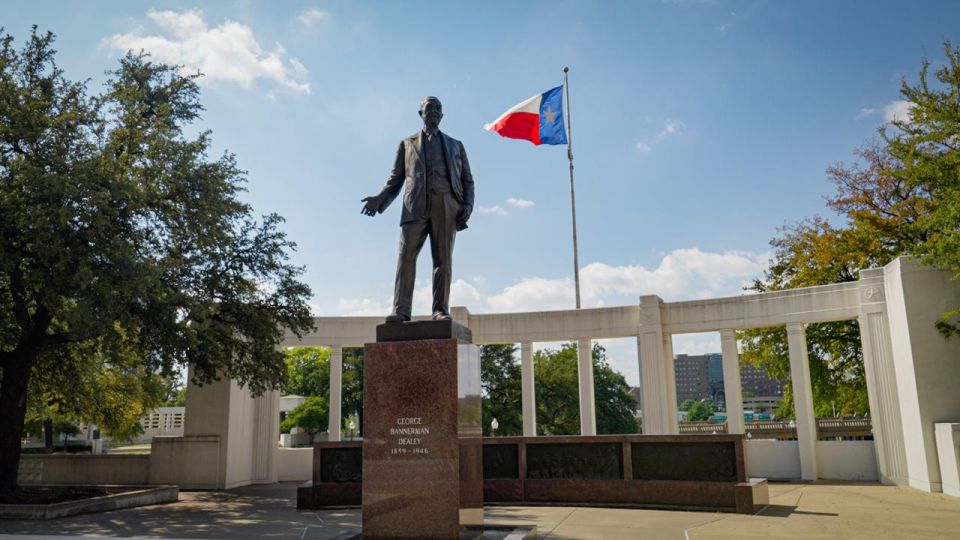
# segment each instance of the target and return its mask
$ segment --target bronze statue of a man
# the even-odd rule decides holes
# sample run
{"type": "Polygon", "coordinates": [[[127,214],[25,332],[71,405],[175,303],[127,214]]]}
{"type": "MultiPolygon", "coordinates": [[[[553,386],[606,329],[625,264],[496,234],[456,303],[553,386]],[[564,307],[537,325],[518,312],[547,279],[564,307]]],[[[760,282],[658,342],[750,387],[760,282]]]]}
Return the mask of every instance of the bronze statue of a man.
{"type": "Polygon", "coordinates": [[[384,186],[377,195],[363,199],[363,214],[373,216],[384,211],[404,187],[399,254],[396,274],[393,311],[385,320],[390,323],[410,321],[417,258],[427,236],[429,236],[433,265],[433,320],[449,320],[449,296],[452,272],[452,254],[456,232],[465,229],[473,208],[474,198],[474,183],[464,147],[461,142],[439,131],[438,126],[443,116],[441,103],[437,97],[429,96],[421,102],[419,114],[423,122],[422,130],[402,140],[398,148],[392,171],[384,186]]]}

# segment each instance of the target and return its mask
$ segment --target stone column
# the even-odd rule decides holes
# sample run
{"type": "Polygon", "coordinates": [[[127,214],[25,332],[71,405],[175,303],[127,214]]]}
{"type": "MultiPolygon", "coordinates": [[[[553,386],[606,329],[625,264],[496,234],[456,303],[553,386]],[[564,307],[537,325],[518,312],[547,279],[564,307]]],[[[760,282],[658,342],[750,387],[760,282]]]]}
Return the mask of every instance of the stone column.
{"type": "Polygon", "coordinates": [[[668,377],[664,360],[664,341],[660,310],[662,300],[654,295],[640,297],[640,326],[638,330],[638,354],[641,388],[641,406],[643,418],[643,433],[657,435],[669,434],[671,428],[670,413],[676,419],[676,403],[670,403],[668,387],[668,377]]]}
{"type": "Polygon", "coordinates": [[[908,476],[900,410],[900,404],[892,355],[883,283],[883,269],[878,269],[861,270],[859,283],[861,315],[858,319],[863,355],[864,366],[873,436],[880,481],[889,484],[904,485],[908,483],[908,476]]]}
{"type": "Polygon", "coordinates": [[[960,498],[960,423],[935,423],[935,437],[937,444],[937,451],[942,483],[942,492],[946,495],[960,498]]]}
{"type": "Polygon", "coordinates": [[[938,332],[934,324],[944,312],[960,304],[960,284],[949,271],[940,271],[921,266],[907,258],[901,256],[884,267],[884,287],[894,369],[897,388],[909,486],[931,492],[942,491],[942,478],[936,445],[935,424],[945,422],[953,422],[960,418],[960,342],[956,337],[946,338],[938,332]]]}
{"type": "Polygon", "coordinates": [[[666,378],[666,388],[667,414],[666,419],[669,434],[679,434],[679,428],[677,414],[676,380],[674,355],[672,345],[672,334],[663,333],[663,355],[664,371],[666,378]]]}
{"type": "Polygon", "coordinates": [[[592,356],[592,344],[590,339],[579,339],[578,344],[578,375],[581,435],[596,435],[596,420],[595,397],[592,356]]]}
{"type": "Polygon", "coordinates": [[[536,436],[536,419],[535,390],[533,358],[533,342],[523,342],[520,347],[521,349],[521,376],[522,406],[523,436],[528,437],[536,436]]]}
{"type": "Polygon", "coordinates": [[[253,451],[251,469],[251,483],[273,483],[277,481],[276,457],[279,428],[279,391],[268,391],[254,399],[254,426],[252,437],[252,447],[253,451]]]}
{"type": "Polygon", "coordinates": [[[796,419],[796,426],[801,469],[801,479],[805,481],[813,481],[817,479],[816,443],[818,438],[816,420],[813,409],[813,398],[809,367],[808,353],[804,327],[799,323],[791,323],[786,326],[789,350],[791,377],[796,419]]]}
{"type": "Polygon", "coordinates": [[[724,329],[720,331],[721,337],[722,362],[724,381],[724,392],[727,410],[728,426],[728,433],[735,434],[741,434],[745,432],[743,412],[743,404],[738,349],[734,331],[730,329],[724,329]]]}
{"type": "MultiPolygon", "coordinates": [[[[202,387],[189,383],[187,389],[187,407],[184,420],[184,437],[156,437],[152,440],[148,481],[152,484],[176,484],[185,489],[227,489],[256,483],[276,481],[276,449],[279,432],[279,401],[275,392],[267,392],[256,399],[236,381],[225,377],[202,387]]],[[[191,369],[187,378],[193,378],[191,369]]]]}
{"type": "Polygon", "coordinates": [[[341,441],[342,411],[342,379],[343,349],[342,345],[331,346],[330,369],[329,402],[329,413],[328,436],[329,441],[341,441]]]}

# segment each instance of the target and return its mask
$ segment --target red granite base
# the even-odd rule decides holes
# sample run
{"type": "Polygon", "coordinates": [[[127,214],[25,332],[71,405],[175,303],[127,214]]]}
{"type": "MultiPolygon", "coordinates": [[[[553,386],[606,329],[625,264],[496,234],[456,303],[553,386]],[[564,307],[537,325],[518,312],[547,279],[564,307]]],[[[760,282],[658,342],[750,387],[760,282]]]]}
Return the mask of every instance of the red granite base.
{"type": "Polygon", "coordinates": [[[362,473],[363,538],[460,538],[461,526],[482,524],[482,470],[480,424],[479,352],[475,346],[460,344],[455,338],[366,344],[364,356],[364,429],[362,473]]]}

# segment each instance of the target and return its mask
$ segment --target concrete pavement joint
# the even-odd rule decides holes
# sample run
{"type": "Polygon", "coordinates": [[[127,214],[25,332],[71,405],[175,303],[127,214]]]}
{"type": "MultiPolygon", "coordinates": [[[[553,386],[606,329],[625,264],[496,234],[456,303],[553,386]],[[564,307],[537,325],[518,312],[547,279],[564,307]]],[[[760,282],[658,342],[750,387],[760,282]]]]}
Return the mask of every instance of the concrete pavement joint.
{"type": "Polygon", "coordinates": [[[572,512],[569,512],[567,516],[562,519],[548,532],[541,537],[545,538],[548,537],[566,521],[579,509],[573,508],[572,512]]]}
{"type": "Polygon", "coordinates": [[[718,516],[713,519],[704,523],[701,523],[692,527],[686,528],[684,530],[684,534],[685,540],[690,540],[689,531],[692,529],[701,527],[721,520],[725,518],[725,516],[718,516]]]}

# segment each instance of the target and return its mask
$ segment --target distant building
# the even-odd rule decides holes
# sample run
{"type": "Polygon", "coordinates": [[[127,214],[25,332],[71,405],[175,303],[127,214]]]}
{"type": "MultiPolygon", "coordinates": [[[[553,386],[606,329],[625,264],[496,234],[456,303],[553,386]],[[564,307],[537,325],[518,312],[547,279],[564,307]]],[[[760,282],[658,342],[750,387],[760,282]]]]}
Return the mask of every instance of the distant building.
{"type": "Polygon", "coordinates": [[[674,363],[675,371],[677,401],[678,405],[689,399],[697,401],[704,399],[712,399],[710,384],[710,373],[709,364],[711,355],[692,355],[680,354],[675,357],[674,363]]]}
{"type": "Polygon", "coordinates": [[[784,382],[768,376],[765,370],[761,369],[749,364],[745,365],[741,365],[740,371],[742,391],[751,393],[755,397],[779,397],[782,401],[784,382]]]}
{"type": "Polygon", "coordinates": [[[280,405],[279,409],[280,413],[280,422],[283,422],[290,411],[307,400],[307,397],[295,395],[280,396],[280,405]]]}
{"type": "Polygon", "coordinates": [[[133,439],[133,442],[140,444],[151,442],[154,437],[161,436],[169,437],[172,436],[184,436],[185,406],[178,406],[176,407],[160,407],[148,410],[140,419],[140,424],[144,432],[133,439]]]}
{"type": "MultiPolygon", "coordinates": [[[[682,354],[676,355],[674,362],[676,383],[677,405],[689,399],[697,401],[706,399],[714,401],[719,407],[726,408],[722,362],[722,355],[717,353],[699,355],[690,355],[682,354]]],[[[740,371],[742,391],[748,396],[744,401],[751,400],[758,405],[775,406],[783,399],[783,382],[768,376],[765,371],[750,365],[742,365],[740,371]]]]}

